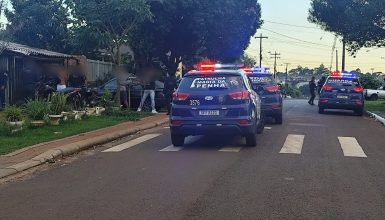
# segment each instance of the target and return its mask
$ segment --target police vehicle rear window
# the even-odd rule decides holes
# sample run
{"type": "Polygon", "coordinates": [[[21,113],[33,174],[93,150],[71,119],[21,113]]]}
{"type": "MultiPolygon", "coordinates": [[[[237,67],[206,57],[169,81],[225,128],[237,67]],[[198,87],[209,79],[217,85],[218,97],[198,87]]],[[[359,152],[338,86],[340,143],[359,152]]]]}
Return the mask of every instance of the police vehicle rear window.
{"type": "Polygon", "coordinates": [[[194,90],[198,91],[213,90],[238,90],[244,88],[244,84],[243,80],[241,76],[206,76],[208,77],[202,76],[198,76],[194,77],[187,77],[183,78],[179,86],[179,90],[182,91],[187,91],[194,90]]]}
{"type": "Polygon", "coordinates": [[[360,84],[358,80],[359,79],[349,78],[337,78],[331,77],[327,80],[326,84],[334,87],[346,87],[359,86],[360,84]]]}
{"type": "Polygon", "coordinates": [[[249,76],[249,78],[252,84],[255,85],[272,85],[274,84],[274,80],[272,76],[249,76]]]}

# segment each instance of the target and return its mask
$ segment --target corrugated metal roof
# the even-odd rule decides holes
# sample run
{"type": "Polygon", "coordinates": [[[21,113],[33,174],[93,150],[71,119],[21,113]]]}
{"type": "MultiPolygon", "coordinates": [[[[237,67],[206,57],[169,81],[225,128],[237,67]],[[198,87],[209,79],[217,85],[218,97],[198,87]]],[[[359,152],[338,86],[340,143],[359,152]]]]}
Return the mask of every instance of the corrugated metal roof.
{"type": "Polygon", "coordinates": [[[49,57],[56,58],[75,58],[75,56],[51,51],[43,49],[35,48],[24,45],[19,44],[15,43],[9,42],[0,41],[0,44],[5,46],[4,50],[7,51],[9,51],[21,54],[28,56],[32,55],[39,56],[49,57]]]}

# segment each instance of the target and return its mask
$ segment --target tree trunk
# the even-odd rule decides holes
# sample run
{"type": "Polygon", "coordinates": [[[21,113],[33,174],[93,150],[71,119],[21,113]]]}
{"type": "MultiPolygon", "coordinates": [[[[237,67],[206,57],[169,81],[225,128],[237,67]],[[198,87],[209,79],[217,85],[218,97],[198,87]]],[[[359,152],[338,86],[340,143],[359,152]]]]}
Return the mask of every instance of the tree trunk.
{"type": "Polygon", "coordinates": [[[115,102],[117,106],[119,106],[121,105],[120,100],[120,93],[119,76],[119,70],[121,63],[121,57],[120,46],[122,45],[116,45],[117,49],[117,52],[115,58],[115,65],[116,63],[115,70],[115,78],[116,76],[117,89],[115,97],[115,102]]]}

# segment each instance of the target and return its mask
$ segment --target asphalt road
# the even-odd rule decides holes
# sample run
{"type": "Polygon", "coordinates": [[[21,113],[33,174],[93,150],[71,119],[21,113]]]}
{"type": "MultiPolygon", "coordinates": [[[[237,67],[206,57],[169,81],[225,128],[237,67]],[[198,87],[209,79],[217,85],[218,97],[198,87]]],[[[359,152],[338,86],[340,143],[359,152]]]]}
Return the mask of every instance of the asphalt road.
{"type": "Polygon", "coordinates": [[[24,180],[0,185],[0,219],[178,219],[350,219],[385,219],[385,128],[368,118],[355,116],[350,113],[331,113],[319,115],[316,107],[310,106],[303,100],[291,100],[285,102],[284,125],[271,124],[259,138],[258,148],[245,148],[243,139],[217,136],[189,138],[187,146],[183,149],[170,147],[169,129],[163,127],[98,148],[89,156],[81,156],[71,162],[57,163],[47,170],[42,171],[24,180]]]}

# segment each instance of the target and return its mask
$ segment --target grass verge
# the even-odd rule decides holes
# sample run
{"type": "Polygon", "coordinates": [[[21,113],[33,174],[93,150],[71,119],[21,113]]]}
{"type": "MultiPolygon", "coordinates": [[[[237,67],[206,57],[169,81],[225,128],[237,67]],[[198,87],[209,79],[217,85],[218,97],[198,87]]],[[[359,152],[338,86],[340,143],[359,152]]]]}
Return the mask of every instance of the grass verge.
{"type": "Polygon", "coordinates": [[[29,127],[18,133],[12,134],[9,131],[4,122],[0,124],[0,156],[22,148],[33,145],[45,142],[59,139],[94,130],[111,126],[128,121],[136,121],[151,115],[150,113],[128,112],[120,112],[111,116],[87,117],[80,121],[70,121],[64,122],[59,126],[47,125],[35,128],[29,127]]]}
{"type": "Polygon", "coordinates": [[[385,101],[366,101],[365,104],[365,109],[372,112],[377,113],[375,112],[385,114],[385,101]]]}

